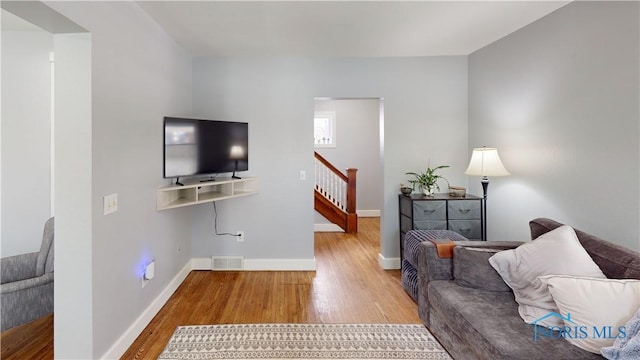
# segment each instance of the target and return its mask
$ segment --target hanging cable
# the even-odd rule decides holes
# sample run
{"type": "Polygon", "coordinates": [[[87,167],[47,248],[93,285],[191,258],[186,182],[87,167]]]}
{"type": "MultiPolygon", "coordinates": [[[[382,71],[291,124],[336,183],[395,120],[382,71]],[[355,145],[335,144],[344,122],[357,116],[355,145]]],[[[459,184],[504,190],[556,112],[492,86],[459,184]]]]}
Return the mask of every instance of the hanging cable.
{"type": "Polygon", "coordinates": [[[232,236],[236,237],[241,236],[238,234],[234,234],[226,232],[220,233],[218,232],[217,223],[217,212],[216,201],[213,201],[213,211],[214,227],[215,235],[222,236],[224,235],[228,236],[232,236]]]}

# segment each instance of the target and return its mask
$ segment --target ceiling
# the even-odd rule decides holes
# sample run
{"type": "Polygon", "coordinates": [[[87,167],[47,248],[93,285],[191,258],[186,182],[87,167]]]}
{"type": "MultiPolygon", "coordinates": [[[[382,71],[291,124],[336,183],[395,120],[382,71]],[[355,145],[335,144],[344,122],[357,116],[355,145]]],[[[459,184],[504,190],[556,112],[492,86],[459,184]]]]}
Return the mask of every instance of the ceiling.
{"type": "Polygon", "coordinates": [[[38,27],[7,11],[3,9],[0,9],[0,26],[1,30],[10,31],[44,31],[38,27]]]}
{"type": "Polygon", "coordinates": [[[161,25],[174,39],[195,56],[232,57],[385,57],[456,55],[467,55],[521,28],[569,3],[571,1],[138,1],[139,6],[161,25]]]}

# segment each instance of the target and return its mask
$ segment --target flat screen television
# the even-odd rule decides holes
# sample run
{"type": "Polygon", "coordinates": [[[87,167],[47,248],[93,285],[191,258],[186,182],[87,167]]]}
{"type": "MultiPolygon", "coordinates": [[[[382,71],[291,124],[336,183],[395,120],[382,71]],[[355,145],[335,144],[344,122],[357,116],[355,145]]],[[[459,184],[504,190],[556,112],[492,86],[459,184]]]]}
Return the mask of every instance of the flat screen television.
{"type": "MultiPolygon", "coordinates": [[[[238,178],[234,172],[248,170],[248,123],[168,117],[164,117],[164,142],[163,153],[165,178],[174,178],[233,172],[233,177],[238,178]]],[[[176,183],[180,184],[177,178],[176,183]]]]}

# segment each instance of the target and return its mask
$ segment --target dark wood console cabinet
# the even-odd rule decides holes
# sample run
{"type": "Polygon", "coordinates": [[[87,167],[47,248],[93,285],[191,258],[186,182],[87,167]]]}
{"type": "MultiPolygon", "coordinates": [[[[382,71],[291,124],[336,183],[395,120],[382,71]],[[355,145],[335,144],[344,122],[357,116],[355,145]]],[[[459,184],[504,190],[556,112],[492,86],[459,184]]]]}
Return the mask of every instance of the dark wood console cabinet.
{"type": "Polygon", "coordinates": [[[408,196],[399,194],[400,252],[403,259],[404,238],[407,231],[415,229],[434,230],[452,230],[471,240],[483,240],[482,235],[483,214],[482,209],[482,198],[474,195],[467,195],[463,197],[452,197],[447,194],[436,194],[429,196],[418,194],[412,194],[408,196]]]}

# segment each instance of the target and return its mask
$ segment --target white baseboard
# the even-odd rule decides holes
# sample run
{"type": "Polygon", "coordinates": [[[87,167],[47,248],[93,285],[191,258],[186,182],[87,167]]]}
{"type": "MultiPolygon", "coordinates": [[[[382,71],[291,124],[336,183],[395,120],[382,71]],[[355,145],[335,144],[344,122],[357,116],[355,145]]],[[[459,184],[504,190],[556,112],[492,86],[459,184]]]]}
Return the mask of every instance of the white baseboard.
{"type": "Polygon", "coordinates": [[[380,210],[356,210],[357,216],[360,217],[380,217],[380,210]]]}
{"type": "Polygon", "coordinates": [[[212,261],[211,257],[207,258],[192,258],[191,261],[192,270],[211,270],[212,268],[212,261]]]}
{"type": "Polygon", "coordinates": [[[314,224],[314,232],[343,232],[344,234],[344,230],[337,225],[332,223],[321,223],[317,224],[314,224]]]}
{"type": "Polygon", "coordinates": [[[100,359],[119,359],[142,332],[168,300],[179,286],[185,279],[192,269],[191,261],[186,264],[164,289],[122,335],[118,339],[111,347],[100,359]]]}
{"type": "MultiPolygon", "coordinates": [[[[315,258],[309,259],[247,259],[245,258],[243,262],[244,263],[244,267],[243,271],[316,271],[316,262],[315,258]]],[[[192,270],[211,270],[211,258],[192,258],[192,270]]]]}
{"type": "Polygon", "coordinates": [[[378,254],[378,262],[381,267],[386,270],[399,269],[401,268],[401,262],[400,258],[385,258],[382,254],[378,254]]]}

